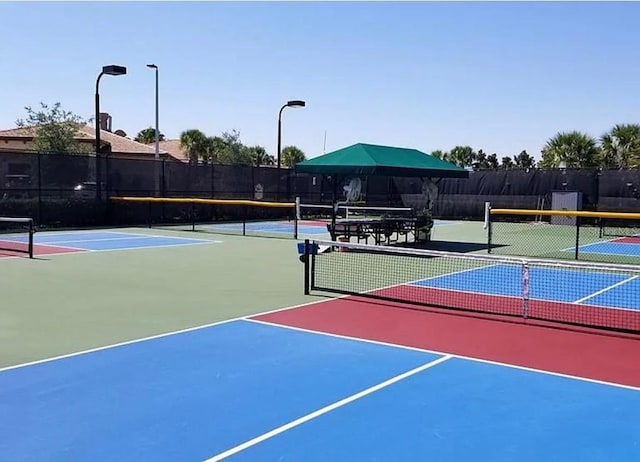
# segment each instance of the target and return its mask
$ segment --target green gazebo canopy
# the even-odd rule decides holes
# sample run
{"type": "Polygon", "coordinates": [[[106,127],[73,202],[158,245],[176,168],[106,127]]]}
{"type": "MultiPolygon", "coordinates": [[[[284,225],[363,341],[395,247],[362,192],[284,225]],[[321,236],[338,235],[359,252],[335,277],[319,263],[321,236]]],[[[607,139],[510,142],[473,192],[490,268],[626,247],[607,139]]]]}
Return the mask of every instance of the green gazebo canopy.
{"type": "Polygon", "coordinates": [[[359,143],[295,164],[295,171],[301,173],[312,173],[330,175],[372,175],[406,177],[468,178],[469,172],[462,168],[415,149],[384,146],[359,143]]]}

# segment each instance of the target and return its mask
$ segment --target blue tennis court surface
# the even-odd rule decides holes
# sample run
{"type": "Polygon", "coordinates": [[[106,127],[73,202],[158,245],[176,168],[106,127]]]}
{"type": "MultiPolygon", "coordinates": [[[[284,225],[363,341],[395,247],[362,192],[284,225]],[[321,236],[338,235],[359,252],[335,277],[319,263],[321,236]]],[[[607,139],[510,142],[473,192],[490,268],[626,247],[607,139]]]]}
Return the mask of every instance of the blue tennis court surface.
{"type": "Polygon", "coordinates": [[[236,321],[51,361],[0,371],[0,452],[5,460],[83,460],[104,461],[177,460],[184,461],[223,460],[285,460],[326,461],[385,460],[491,461],[595,460],[640,461],[640,389],[610,385],[427,352],[307,332],[245,320],[236,321]]]}
{"type": "MultiPolygon", "coordinates": [[[[579,246],[579,253],[590,253],[614,255],[624,255],[636,257],[640,257],[640,245],[638,244],[619,242],[599,242],[601,243],[596,243],[579,246]]],[[[569,250],[574,251],[574,248],[569,250]]]]}
{"type": "MultiPolygon", "coordinates": [[[[284,234],[293,235],[294,231],[294,226],[293,222],[255,222],[251,223],[246,223],[246,231],[251,232],[279,233],[284,234]]],[[[305,235],[328,235],[327,223],[314,222],[310,224],[299,223],[298,228],[298,233],[305,235]]],[[[207,226],[213,230],[222,230],[238,232],[242,232],[243,228],[243,223],[229,223],[207,226]]],[[[445,226],[455,224],[457,222],[438,220],[434,220],[434,226],[445,226]]]]}
{"type": "MultiPolygon", "coordinates": [[[[293,222],[256,222],[252,223],[246,223],[245,228],[247,231],[254,232],[279,233],[293,235],[294,233],[294,226],[293,222]]],[[[307,234],[312,235],[329,234],[325,225],[310,225],[298,224],[298,234],[307,234]]],[[[212,225],[208,227],[214,230],[236,231],[241,232],[243,229],[243,223],[229,223],[227,224],[212,225]]]]}
{"type": "MultiPolygon", "coordinates": [[[[640,310],[640,301],[634,297],[640,290],[640,277],[619,273],[534,267],[529,269],[529,296],[533,299],[569,303],[594,305],[606,307],[640,310]]],[[[410,284],[416,286],[499,296],[522,297],[522,270],[521,266],[499,265],[492,265],[417,281],[410,284]]]]}
{"type": "MultiPolygon", "coordinates": [[[[134,249],[213,243],[217,241],[168,236],[161,236],[113,231],[79,232],[72,231],[68,232],[58,232],[36,233],[34,237],[35,255],[51,253],[57,248],[84,251],[125,250],[134,249]]],[[[11,239],[26,241],[27,236],[21,235],[11,239]]]]}

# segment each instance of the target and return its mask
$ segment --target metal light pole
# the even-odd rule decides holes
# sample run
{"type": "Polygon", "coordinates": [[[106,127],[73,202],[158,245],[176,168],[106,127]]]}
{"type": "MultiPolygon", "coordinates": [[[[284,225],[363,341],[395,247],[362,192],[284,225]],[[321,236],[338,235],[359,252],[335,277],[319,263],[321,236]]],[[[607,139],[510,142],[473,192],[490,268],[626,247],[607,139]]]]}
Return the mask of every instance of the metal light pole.
{"type": "Polygon", "coordinates": [[[159,147],[159,134],[160,136],[159,127],[159,73],[158,66],[154,64],[147,64],[147,68],[155,69],[155,163],[155,192],[156,196],[160,196],[160,175],[159,168],[160,164],[159,147]]]}
{"type": "Polygon", "coordinates": [[[277,201],[280,197],[280,180],[281,158],[281,119],[283,110],[287,107],[305,107],[306,105],[305,101],[299,100],[290,100],[280,108],[278,119],[277,149],[277,170],[278,174],[277,195],[277,201]]]}
{"type": "Polygon", "coordinates": [[[101,72],[98,76],[96,81],[95,96],[95,121],[96,143],[95,149],[96,155],[96,200],[101,201],[101,190],[102,182],[100,154],[101,150],[100,128],[100,110],[99,87],[99,83],[103,75],[113,75],[111,76],[125,75],[127,71],[126,67],[117,65],[108,65],[103,67],[101,72]]]}

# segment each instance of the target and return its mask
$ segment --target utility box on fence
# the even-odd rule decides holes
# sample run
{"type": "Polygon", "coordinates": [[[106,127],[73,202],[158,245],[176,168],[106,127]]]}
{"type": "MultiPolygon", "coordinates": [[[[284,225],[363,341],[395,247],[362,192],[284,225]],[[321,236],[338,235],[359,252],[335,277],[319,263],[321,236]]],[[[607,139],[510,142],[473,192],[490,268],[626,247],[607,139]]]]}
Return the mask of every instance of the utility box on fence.
{"type": "MultiPolygon", "coordinates": [[[[582,192],[578,191],[554,191],[552,194],[552,210],[559,210],[574,211],[581,210],[582,206],[582,192]]],[[[550,224],[576,226],[576,217],[564,216],[550,216],[550,224]]]]}

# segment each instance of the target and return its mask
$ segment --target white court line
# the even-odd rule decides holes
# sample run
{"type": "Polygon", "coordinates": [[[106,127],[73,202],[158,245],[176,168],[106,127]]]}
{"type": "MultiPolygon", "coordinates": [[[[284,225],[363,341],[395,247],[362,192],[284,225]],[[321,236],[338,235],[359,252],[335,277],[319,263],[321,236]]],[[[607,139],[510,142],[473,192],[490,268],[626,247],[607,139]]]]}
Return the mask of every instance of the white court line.
{"type": "Polygon", "coordinates": [[[438,355],[444,355],[463,360],[482,363],[548,375],[592,383],[637,391],[640,391],[639,387],[594,379],[578,376],[517,365],[484,359],[421,348],[358,337],[351,336],[320,331],[255,319],[247,317],[242,321],[262,324],[280,328],[294,330],[313,334],[332,337],[390,347],[438,355]]]}
{"type": "Polygon", "coordinates": [[[219,454],[208,459],[204,462],[216,462],[233,455],[246,449],[293,428],[343,406],[391,385],[435,366],[444,362],[452,358],[450,355],[446,355],[389,379],[345,398],[292,421],[219,454]]]}
{"type": "Polygon", "coordinates": [[[589,299],[599,295],[629,282],[640,277],[640,275],[636,275],[609,286],[573,302],[573,304],[579,304],[589,299]]]}
{"type": "Polygon", "coordinates": [[[93,348],[43,359],[0,368],[0,373],[6,371],[55,361],[100,351],[148,341],[175,335],[187,333],[235,321],[244,320],[250,317],[264,315],[274,313],[281,311],[290,310],[327,302],[335,300],[335,298],[327,299],[313,301],[291,306],[279,308],[255,314],[246,315],[187,328],[163,333],[137,339],[130,340],[108,345],[93,348]]]}

